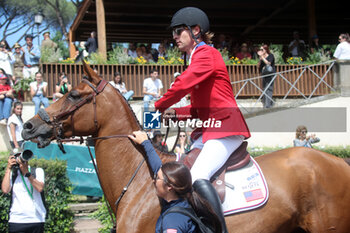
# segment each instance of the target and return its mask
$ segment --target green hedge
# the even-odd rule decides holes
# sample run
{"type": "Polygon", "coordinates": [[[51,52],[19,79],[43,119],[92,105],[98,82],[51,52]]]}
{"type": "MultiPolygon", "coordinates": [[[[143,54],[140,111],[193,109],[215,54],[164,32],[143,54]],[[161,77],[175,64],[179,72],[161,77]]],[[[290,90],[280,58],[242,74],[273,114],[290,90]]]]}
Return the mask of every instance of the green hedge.
{"type": "Polygon", "coordinates": [[[108,209],[105,199],[105,197],[104,195],[100,201],[99,201],[101,204],[97,210],[90,215],[91,217],[100,221],[103,226],[97,231],[100,233],[109,233],[113,226],[113,223],[110,215],[108,209]]]}
{"type": "MultiPolygon", "coordinates": [[[[65,161],[57,160],[34,159],[29,162],[30,166],[43,168],[45,175],[45,186],[44,190],[48,212],[48,218],[45,225],[45,232],[50,233],[54,233],[71,232],[73,226],[74,216],[73,212],[69,209],[68,204],[72,198],[70,182],[66,173],[66,168],[67,166],[65,161]]],[[[10,200],[10,196],[5,194],[0,191],[0,232],[7,232],[8,222],[8,215],[10,200]]],[[[0,176],[1,182],[7,165],[7,159],[1,159],[0,164],[0,176]]]]}

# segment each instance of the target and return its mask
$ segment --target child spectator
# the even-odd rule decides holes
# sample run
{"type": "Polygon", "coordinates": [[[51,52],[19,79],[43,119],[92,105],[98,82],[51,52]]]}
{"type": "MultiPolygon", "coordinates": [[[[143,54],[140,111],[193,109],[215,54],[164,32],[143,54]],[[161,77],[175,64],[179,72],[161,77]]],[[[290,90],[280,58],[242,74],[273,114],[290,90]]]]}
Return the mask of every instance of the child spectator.
{"type": "Polygon", "coordinates": [[[22,114],[23,104],[20,102],[15,102],[13,108],[12,115],[9,117],[7,125],[8,135],[9,133],[11,147],[14,149],[17,148],[17,149],[21,148],[22,145],[24,141],[21,135],[21,133],[23,129],[23,125],[22,114]]]}

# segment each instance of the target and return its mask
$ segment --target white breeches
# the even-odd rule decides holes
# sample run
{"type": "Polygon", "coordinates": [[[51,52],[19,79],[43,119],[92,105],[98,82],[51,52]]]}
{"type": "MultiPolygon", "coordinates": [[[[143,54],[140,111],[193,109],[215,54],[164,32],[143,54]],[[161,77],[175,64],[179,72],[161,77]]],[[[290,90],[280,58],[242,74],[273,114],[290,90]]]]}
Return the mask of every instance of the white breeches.
{"type": "Polygon", "coordinates": [[[215,173],[218,169],[222,167],[232,153],[234,151],[243,143],[244,137],[240,135],[232,135],[234,136],[223,137],[225,138],[213,139],[209,140],[203,144],[201,135],[193,144],[193,148],[197,148],[202,149],[192,168],[191,167],[192,182],[198,179],[205,179],[209,180],[215,173]]]}

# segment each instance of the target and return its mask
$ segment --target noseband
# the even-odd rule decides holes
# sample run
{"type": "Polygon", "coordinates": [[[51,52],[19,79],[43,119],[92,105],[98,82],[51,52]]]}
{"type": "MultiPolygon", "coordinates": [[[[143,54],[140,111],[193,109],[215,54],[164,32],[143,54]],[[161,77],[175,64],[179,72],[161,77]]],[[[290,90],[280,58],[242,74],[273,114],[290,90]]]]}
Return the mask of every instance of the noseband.
{"type": "MultiPolygon", "coordinates": [[[[78,141],[82,144],[84,140],[81,136],[80,139],[65,139],[62,137],[63,133],[62,123],[60,121],[67,116],[71,116],[72,131],[74,136],[74,118],[73,118],[75,111],[87,103],[92,99],[94,107],[94,115],[95,135],[97,135],[98,127],[96,105],[96,96],[102,92],[108,83],[106,80],[101,80],[96,88],[90,81],[86,79],[81,80],[91,87],[94,92],[93,92],[73,105],[65,111],[61,112],[55,116],[53,116],[53,120],[50,120],[50,117],[47,112],[43,109],[39,109],[38,114],[41,119],[46,123],[53,127],[54,134],[54,138],[57,142],[60,149],[63,153],[66,153],[63,146],[62,142],[67,142],[78,141]]],[[[105,201],[108,208],[108,211],[113,223],[113,231],[110,232],[116,232],[117,220],[117,212],[119,204],[122,198],[125,194],[144,162],[144,158],[139,164],[137,168],[127,184],[123,189],[120,195],[115,204],[116,208],[115,220],[110,206],[106,198],[105,201]]],[[[113,138],[124,137],[128,138],[128,135],[112,135],[110,136],[106,136],[89,138],[86,140],[87,142],[99,139],[106,139],[113,138]]],[[[89,146],[87,145],[88,150],[94,166],[100,184],[101,184],[100,179],[99,173],[89,146]]]]}

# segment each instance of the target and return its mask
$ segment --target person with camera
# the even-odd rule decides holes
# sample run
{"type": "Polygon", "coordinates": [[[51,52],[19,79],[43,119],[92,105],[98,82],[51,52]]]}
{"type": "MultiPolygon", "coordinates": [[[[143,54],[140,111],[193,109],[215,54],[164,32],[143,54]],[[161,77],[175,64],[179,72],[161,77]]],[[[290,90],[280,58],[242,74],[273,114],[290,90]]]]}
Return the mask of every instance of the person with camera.
{"type": "Polygon", "coordinates": [[[55,88],[55,92],[52,99],[57,100],[62,97],[72,89],[72,87],[70,83],[69,84],[68,79],[65,73],[63,72],[62,71],[59,75],[59,83],[58,81],[55,88]]]}
{"type": "Polygon", "coordinates": [[[263,91],[265,91],[265,93],[262,98],[263,107],[266,108],[270,108],[272,107],[274,102],[273,102],[272,98],[273,94],[273,89],[274,81],[273,79],[274,75],[267,76],[268,74],[272,74],[276,72],[275,61],[274,55],[270,52],[269,46],[266,44],[262,44],[260,48],[257,53],[259,57],[260,60],[258,64],[258,68],[260,73],[263,77],[263,91]]]}
{"type": "Polygon", "coordinates": [[[316,143],[320,141],[320,138],[316,137],[316,135],[315,134],[307,135],[308,131],[306,127],[307,126],[301,125],[297,127],[296,132],[296,137],[293,142],[295,148],[296,147],[305,147],[312,148],[312,144],[316,143]]]}
{"type": "Polygon", "coordinates": [[[44,226],[46,214],[46,209],[42,197],[41,192],[43,192],[44,186],[44,172],[42,168],[31,169],[28,165],[28,161],[33,155],[32,151],[26,150],[21,153],[17,153],[10,155],[1,186],[2,192],[6,194],[10,193],[11,197],[11,201],[9,219],[9,233],[22,232],[29,233],[40,233],[44,232],[44,226]]]}
{"type": "Polygon", "coordinates": [[[8,76],[11,78],[13,74],[12,64],[15,62],[13,54],[11,51],[6,41],[4,40],[3,39],[0,43],[0,68],[3,68],[8,76]]]}

